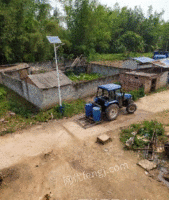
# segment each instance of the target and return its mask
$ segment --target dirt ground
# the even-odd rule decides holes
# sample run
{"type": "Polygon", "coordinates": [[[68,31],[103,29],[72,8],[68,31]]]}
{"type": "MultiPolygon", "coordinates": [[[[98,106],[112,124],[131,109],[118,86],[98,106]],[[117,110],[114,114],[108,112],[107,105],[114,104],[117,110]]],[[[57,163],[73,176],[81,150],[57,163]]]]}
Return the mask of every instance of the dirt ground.
{"type": "Polygon", "coordinates": [[[138,110],[132,115],[127,115],[123,108],[116,121],[108,122],[86,129],[84,129],[75,122],[79,116],[76,116],[70,119],[66,119],[57,121],[52,121],[38,125],[22,131],[0,137],[0,178],[0,199],[5,200],[16,200],[20,199],[27,200],[67,200],[98,199],[141,200],[160,200],[169,199],[169,190],[164,184],[153,179],[146,174],[145,171],[136,164],[140,158],[137,153],[123,150],[123,146],[119,140],[119,133],[121,128],[146,119],[156,119],[169,126],[169,91],[158,93],[142,98],[137,102],[138,110]],[[112,142],[102,145],[96,143],[97,136],[106,133],[112,138],[112,142]]]}

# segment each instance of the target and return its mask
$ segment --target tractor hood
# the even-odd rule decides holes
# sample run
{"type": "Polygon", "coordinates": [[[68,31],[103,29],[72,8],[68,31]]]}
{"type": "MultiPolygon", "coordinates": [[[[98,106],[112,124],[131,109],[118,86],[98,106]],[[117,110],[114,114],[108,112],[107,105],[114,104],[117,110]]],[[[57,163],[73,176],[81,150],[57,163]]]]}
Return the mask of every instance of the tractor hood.
{"type": "Polygon", "coordinates": [[[131,99],[132,97],[132,95],[127,93],[124,94],[124,99],[131,99]]]}
{"type": "MultiPolygon", "coordinates": [[[[133,96],[131,94],[125,93],[124,95],[124,99],[129,99],[133,96]]],[[[122,96],[124,94],[121,93],[117,93],[118,96],[122,96]]]]}

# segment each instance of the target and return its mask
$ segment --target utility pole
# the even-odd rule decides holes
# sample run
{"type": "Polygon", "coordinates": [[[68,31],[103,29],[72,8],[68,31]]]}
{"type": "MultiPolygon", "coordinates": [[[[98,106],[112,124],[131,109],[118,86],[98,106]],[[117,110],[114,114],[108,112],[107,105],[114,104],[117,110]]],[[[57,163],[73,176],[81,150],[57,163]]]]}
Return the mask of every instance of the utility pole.
{"type": "Polygon", "coordinates": [[[58,87],[59,101],[60,108],[62,108],[62,102],[61,97],[60,84],[59,73],[57,59],[57,50],[62,44],[63,46],[63,44],[59,38],[58,36],[47,36],[48,41],[52,44],[54,44],[55,61],[56,67],[57,76],[58,82],[58,87]],[[56,45],[56,44],[61,44],[57,46],[56,45]]]}

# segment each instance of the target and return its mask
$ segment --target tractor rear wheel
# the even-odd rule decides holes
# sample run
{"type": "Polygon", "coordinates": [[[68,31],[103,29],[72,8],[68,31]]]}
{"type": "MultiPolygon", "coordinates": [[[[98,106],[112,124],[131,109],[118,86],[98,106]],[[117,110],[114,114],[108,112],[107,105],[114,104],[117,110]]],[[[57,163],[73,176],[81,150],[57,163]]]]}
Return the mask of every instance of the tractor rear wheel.
{"type": "Polygon", "coordinates": [[[117,104],[113,104],[109,106],[106,111],[106,115],[109,121],[116,119],[119,113],[119,106],[117,104]]]}
{"type": "Polygon", "coordinates": [[[127,106],[126,111],[130,114],[132,114],[136,111],[137,107],[135,103],[132,103],[127,106]]]}

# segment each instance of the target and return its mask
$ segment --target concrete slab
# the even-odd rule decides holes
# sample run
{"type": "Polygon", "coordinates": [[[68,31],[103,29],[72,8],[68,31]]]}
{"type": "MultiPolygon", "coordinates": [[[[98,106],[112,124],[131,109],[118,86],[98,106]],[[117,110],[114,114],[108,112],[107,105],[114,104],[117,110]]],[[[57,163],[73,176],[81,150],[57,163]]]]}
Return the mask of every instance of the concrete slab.
{"type": "Polygon", "coordinates": [[[108,136],[109,135],[104,134],[97,137],[97,142],[103,144],[103,145],[113,140],[108,136]]]}
{"type": "Polygon", "coordinates": [[[149,161],[145,159],[140,161],[136,164],[138,164],[140,166],[144,169],[148,171],[156,168],[158,166],[152,162],[149,161]]]}

